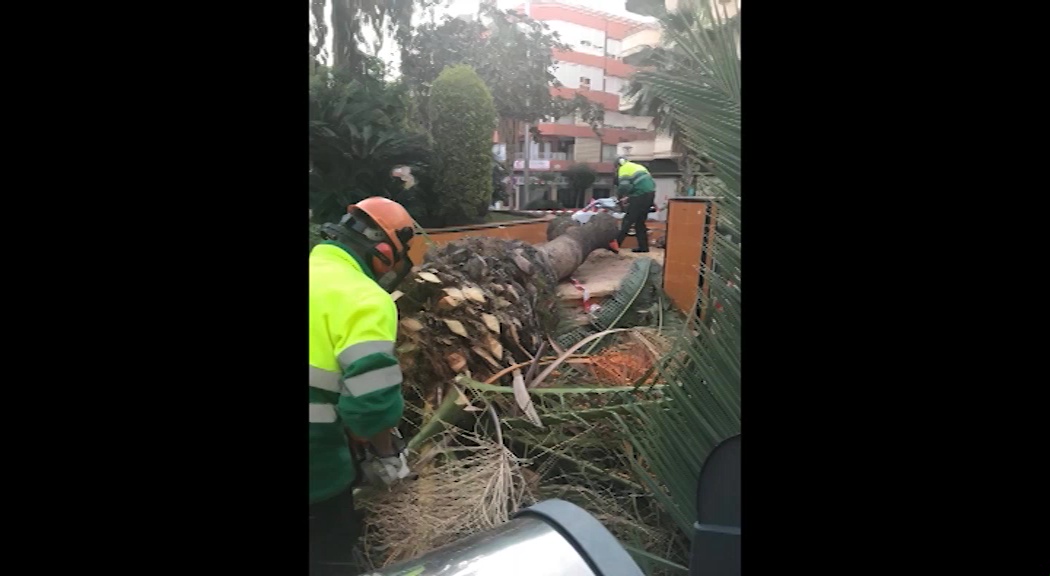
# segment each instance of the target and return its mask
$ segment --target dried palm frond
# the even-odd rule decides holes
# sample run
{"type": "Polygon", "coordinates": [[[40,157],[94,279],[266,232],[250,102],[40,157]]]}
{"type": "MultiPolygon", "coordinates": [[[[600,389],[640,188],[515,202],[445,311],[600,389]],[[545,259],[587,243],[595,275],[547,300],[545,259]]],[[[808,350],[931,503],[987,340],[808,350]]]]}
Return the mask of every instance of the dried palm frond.
{"type": "Polygon", "coordinates": [[[497,526],[509,520],[514,512],[536,501],[523,470],[525,462],[500,443],[469,432],[451,429],[440,435],[433,447],[413,463],[417,478],[397,484],[389,489],[374,489],[364,493],[359,499],[362,509],[367,510],[365,534],[362,539],[363,554],[373,569],[410,559],[450,542],[497,526]]]}

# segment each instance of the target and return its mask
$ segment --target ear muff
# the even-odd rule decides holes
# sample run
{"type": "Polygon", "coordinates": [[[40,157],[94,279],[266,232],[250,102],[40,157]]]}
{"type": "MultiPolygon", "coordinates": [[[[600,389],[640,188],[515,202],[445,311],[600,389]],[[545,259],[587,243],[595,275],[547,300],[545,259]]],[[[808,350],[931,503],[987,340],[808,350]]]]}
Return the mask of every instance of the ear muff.
{"type": "Polygon", "coordinates": [[[384,273],[392,268],[395,260],[393,249],[388,243],[383,242],[374,245],[373,249],[376,255],[374,259],[373,268],[380,274],[384,273]]]}

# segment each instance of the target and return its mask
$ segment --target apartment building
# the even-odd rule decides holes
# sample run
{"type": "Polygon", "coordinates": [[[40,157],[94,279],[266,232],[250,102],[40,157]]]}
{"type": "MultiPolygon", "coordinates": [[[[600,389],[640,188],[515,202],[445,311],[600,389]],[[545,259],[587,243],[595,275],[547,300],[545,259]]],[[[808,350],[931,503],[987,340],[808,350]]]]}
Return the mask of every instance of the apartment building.
{"type": "MultiPolygon", "coordinates": [[[[630,12],[626,7],[626,0],[538,0],[516,7],[556,32],[567,49],[553,54],[557,65],[555,75],[562,86],[551,88],[552,95],[569,98],[579,94],[604,107],[605,119],[600,137],[578,117],[564,117],[537,126],[541,135],[531,146],[529,169],[533,177],[529,198],[523,198],[523,204],[542,198],[556,199],[568,207],[567,181],[559,175],[575,163],[587,164],[599,174],[591,196],[598,198],[610,195],[614,186],[615,160],[620,155],[646,165],[657,182],[657,206],[678,193],[679,165],[672,138],[656,129],[652,117],[630,115],[632,104],[623,93],[646,48],[658,46],[662,40],[660,27],[655,19],[630,12]]],[[[735,15],[740,0],[707,0],[718,11],[731,17],[735,15]]],[[[514,180],[519,192],[523,189],[525,153],[520,151],[514,161],[514,180]]],[[[674,11],[681,0],[664,0],[666,9],[674,11]]],[[[524,136],[520,134],[518,150],[524,150],[524,136]]],[[[503,159],[503,150],[498,145],[496,152],[503,159]]]]}
{"type": "MultiPolygon", "coordinates": [[[[658,27],[653,19],[627,12],[624,1],[588,2],[584,0],[543,0],[530,3],[528,10],[531,17],[546,23],[569,49],[553,54],[558,65],[554,73],[562,86],[550,88],[553,95],[569,98],[579,94],[604,107],[605,120],[600,137],[578,117],[565,117],[537,125],[541,137],[532,143],[529,168],[534,176],[547,176],[546,180],[555,180],[551,185],[533,185],[526,203],[541,198],[566,199],[565,181],[557,175],[576,163],[586,163],[598,173],[598,179],[593,187],[593,197],[607,197],[612,191],[617,155],[630,154],[637,149],[652,150],[657,136],[651,118],[628,115],[621,101],[621,94],[634,70],[621,56],[624,40],[634,29],[658,27]]],[[[515,183],[522,186],[525,152],[514,159],[515,183]]],[[[519,140],[519,149],[524,150],[522,134],[519,140]]],[[[517,9],[525,12],[524,4],[517,9]]]]}

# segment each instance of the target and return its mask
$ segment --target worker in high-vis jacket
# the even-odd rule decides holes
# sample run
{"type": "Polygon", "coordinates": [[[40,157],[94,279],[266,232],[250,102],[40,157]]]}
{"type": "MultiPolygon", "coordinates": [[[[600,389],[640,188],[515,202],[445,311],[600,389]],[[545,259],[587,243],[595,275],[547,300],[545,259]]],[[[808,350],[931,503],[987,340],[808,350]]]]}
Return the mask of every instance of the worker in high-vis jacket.
{"type": "Polygon", "coordinates": [[[390,484],[410,475],[405,457],[395,442],[395,429],[403,413],[402,374],[395,353],[398,313],[390,293],[412,268],[407,246],[414,233],[413,220],[402,206],[386,198],[372,197],[351,206],[340,222],[320,227],[324,241],[312,249],[309,258],[309,416],[310,576],[353,574],[353,546],[360,533],[360,518],[354,507],[353,490],[358,474],[352,443],[356,440],[367,444],[373,457],[367,461],[366,475],[390,484]]]}
{"type": "Polygon", "coordinates": [[[618,245],[622,245],[631,227],[635,228],[638,245],[632,252],[648,252],[649,248],[646,223],[650,209],[653,205],[655,194],[655,183],[649,172],[644,166],[629,161],[621,156],[617,161],[618,196],[622,202],[627,204],[618,240],[618,245]]]}

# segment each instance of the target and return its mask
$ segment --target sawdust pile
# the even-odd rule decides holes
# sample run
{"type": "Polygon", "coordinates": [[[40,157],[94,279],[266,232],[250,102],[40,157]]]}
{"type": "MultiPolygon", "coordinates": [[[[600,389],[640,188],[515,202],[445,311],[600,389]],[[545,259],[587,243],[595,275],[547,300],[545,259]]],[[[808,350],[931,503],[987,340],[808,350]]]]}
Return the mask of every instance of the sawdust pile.
{"type": "Polygon", "coordinates": [[[424,262],[413,276],[404,281],[397,301],[401,318],[399,330],[399,358],[407,380],[429,393],[468,369],[475,378],[483,379],[507,366],[532,359],[545,339],[558,323],[556,290],[557,282],[544,254],[525,242],[482,237],[462,239],[429,251],[424,262]]]}
{"type": "Polygon", "coordinates": [[[523,461],[500,443],[460,431],[459,437],[447,431],[431,449],[410,465],[419,478],[399,483],[388,489],[378,489],[358,501],[368,512],[365,519],[366,529],[361,541],[363,553],[372,570],[417,557],[430,550],[507,522],[518,510],[535,502],[534,483],[527,480],[523,461]]]}

